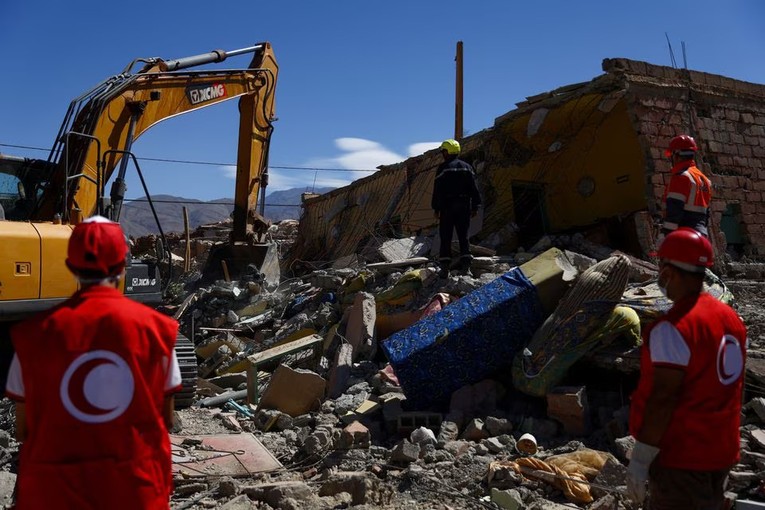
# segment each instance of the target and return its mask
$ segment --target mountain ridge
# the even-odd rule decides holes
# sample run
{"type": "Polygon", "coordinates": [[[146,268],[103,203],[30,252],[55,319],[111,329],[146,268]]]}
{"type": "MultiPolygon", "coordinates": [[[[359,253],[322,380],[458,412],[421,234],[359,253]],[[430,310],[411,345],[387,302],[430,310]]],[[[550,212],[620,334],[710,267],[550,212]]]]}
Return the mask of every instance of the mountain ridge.
{"type": "MultiPolygon", "coordinates": [[[[163,194],[151,196],[163,231],[167,233],[184,231],[183,207],[187,207],[190,229],[195,229],[200,225],[219,222],[229,218],[233,210],[233,198],[222,198],[206,201],[163,194]]],[[[120,222],[127,236],[138,237],[160,233],[148,201],[143,198],[126,200],[123,206],[120,222]]],[[[301,208],[301,195],[308,191],[304,188],[292,188],[286,190],[274,191],[266,196],[265,217],[274,222],[286,219],[299,219],[301,208]]],[[[315,193],[322,194],[335,189],[331,187],[316,188],[315,193]]]]}

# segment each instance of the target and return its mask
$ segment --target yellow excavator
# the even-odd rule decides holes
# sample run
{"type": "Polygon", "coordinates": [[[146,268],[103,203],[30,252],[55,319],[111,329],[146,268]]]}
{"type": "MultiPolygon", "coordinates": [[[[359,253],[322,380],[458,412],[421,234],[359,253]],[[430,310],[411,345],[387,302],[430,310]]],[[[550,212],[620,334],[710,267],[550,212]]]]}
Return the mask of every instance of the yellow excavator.
{"type": "MultiPolygon", "coordinates": [[[[0,352],[0,383],[4,384],[12,353],[8,333],[11,323],[60,303],[76,291],[77,284],[65,265],[67,245],[74,224],[97,213],[119,222],[126,191],[125,177],[131,162],[136,169],[153,212],[153,207],[138,160],[131,150],[135,139],[162,120],[239,97],[239,134],[231,241],[218,246],[211,252],[202,277],[209,282],[228,270],[229,274],[256,269],[266,284],[278,283],[279,269],[275,244],[264,242],[268,223],[263,217],[265,191],[268,180],[268,151],[275,118],[275,89],[279,69],[270,43],[264,42],[234,51],[216,51],[178,59],[147,58],[134,60],[120,74],[110,77],[71,102],[47,160],[22,158],[0,154],[0,352]],[[222,69],[205,67],[245,53],[253,56],[248,68],[222,69]],[[111,180],[108,197],[104,191],[111,180]]],[[[163,286],[156,263],[129,260],[124,280],[125,295],[150,305],[161,304],[163,286]]],[[[181,336],[176,347],[184,381],[184,390],[176,399],[180,407],[191,402],[196,381],[196,360],[192,342],[181,336]]],[[[168,250],[158,250],[169,259],[168,250]]],[[[159,234],[165,236],[157,219],[159,234]]]]}

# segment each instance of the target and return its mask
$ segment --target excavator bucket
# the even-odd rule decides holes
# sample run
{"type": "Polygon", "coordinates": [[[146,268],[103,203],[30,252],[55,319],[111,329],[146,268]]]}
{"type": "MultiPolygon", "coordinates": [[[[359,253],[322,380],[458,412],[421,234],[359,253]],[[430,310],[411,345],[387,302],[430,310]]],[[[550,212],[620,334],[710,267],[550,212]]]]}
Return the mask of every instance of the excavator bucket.
{"type": "Polygon", "coordinates": [[[214,246],[211,250],[199,281],[200,285],[207,285],[217,280],[225,280],[236,281],[245,277],[260,281],[268,289],[274,289],[279,285],[280,277],[280,270],[278,252],[276,243],[240,244],[223,243],[214,246]]]}

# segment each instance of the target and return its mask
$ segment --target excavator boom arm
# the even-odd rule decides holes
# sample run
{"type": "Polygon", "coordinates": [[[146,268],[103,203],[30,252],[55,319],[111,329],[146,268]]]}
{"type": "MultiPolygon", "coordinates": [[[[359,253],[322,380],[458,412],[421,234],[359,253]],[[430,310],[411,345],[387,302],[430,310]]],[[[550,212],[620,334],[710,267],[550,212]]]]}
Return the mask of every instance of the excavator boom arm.
{"type": "Polygon", "coordinates": [[[255,46],[231,52],[218,51],[171,61],[149,60],[144,69],[133,75],[120,75],[90,97],[76,112],[67,136],[61,138],[60,156],[49,185],[42,195],[35,215],[38,220],[49,220],[57,212],[77,210],[85,217],[98,211],[98,201],[103,194],[105,183],[119,170],[115,183],[122,180],[127,159],[123,154],[130,151],[133,141],[154,125],[163,120],[236,98],[240,98],[240,118],[235,193],[233,240],[244,240],[258,203],[258,194],[267,179],[267,157],[275,111],[275,89],[278,72],[278,66],[269,43],[261,43],[255,46]],[[255,52],[248,69],[224,70],[176,70],[224,60],[228,57],[247,52],[255,52]],[[61,211],[64,196],[67,202],[61,211]]]}

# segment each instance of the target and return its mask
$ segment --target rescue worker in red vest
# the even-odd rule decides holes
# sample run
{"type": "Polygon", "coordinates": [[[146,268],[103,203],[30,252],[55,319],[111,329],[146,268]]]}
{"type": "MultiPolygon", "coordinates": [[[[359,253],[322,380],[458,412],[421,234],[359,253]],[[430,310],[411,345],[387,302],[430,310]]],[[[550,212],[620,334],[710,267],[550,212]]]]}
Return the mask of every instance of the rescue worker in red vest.
{"type": "Polygon", "coordinates": [[[741,319],[734,310],[703,291],[704,270],[713,264],[713,252],[709,240],[693,229],[682,227],[667,235],[657,252],[660,262],[659,285],[673,302],[673,307],[646,330],[641,355],[641,373],[638,386],[632,396],[630,415],[630,432],[636,439],[628,469],[627,481],[628,495],[641,504],[644,500],[648,481],[650,509],[710,510],[724,508],[724,484],[730,469],[739,460],[739,430],[744,369],[747,344],[747,331],[741,319]]]}
{"type": "Polygon", "coordinates": [[[16,427],[18,439],[22,441],[17,482],[17,509],[168,509],[172,487],[171,456],[168,429],[173,421],[174,393],[181,388],[181,377],[174,348],[178,325],[176,321],[124,296],[117,287],[124,273],[127,247],[122,229],[118,224],[97,216],[76,225],[70,237],[66,264],[80,282],[82,288],[60,305],[12,328],[11,337],[16,353],[10,368],[6,389],[7,396],[16,401],[16,427]]]}
{"type": "Polygon", "coordinates": [[[695,156],[698,148],[694,139],[687,135],[678,135],[671,140],[668,148],[665,152],[665,156],[670,158],[672,165],[670,182],[664,192],[664,215],[662,229],[662,233],[666,234],[681,227],[690,227],[708,237],[708,231],[709,209],[711,201],[711,181],[696,167],[695,156]]]}
{"type": "Polygon", "coordinates": [[[471,256],[469,248],[468,233],[471,218],[476,215],[481,202],[475,179],[475,173],[471,165],[458,158],[461,150],[460,143],[452,139],[446,139],[440,147],[444,161],[436,170],[432,199],[432,207],[435,216],[439,221],[440,248],[439,252],[440,278],[448,277],[451,264],[451,244],[453,233],[456,229],[459,244],[460,256],[457,269],[469,272],[471,263],[471,256]]]}

